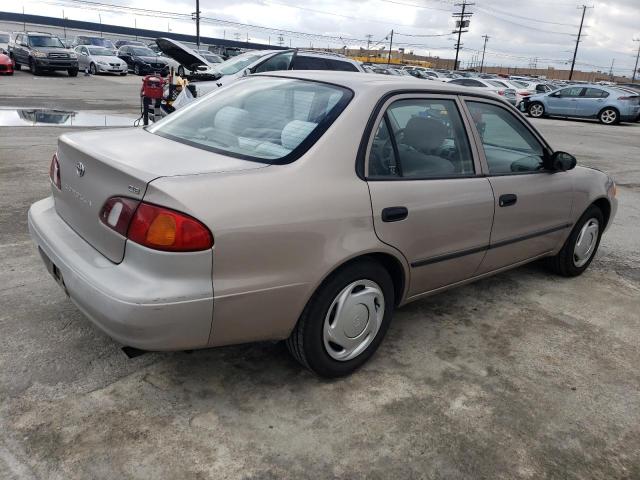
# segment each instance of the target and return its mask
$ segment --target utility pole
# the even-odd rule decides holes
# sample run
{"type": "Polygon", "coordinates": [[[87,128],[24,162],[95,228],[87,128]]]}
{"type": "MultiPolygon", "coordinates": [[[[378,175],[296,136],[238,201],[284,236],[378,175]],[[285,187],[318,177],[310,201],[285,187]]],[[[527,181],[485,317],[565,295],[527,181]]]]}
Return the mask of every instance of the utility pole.
{"type": "Polygon", "coordinates": [[[393,32],[393,28],[390,33],[390,43],[388,55],[388,65],[390,64],[392,48],[394,31],[393,32]]]}
{"type": "Polygon", "coordinates": [[[579,44],[582,33],[583,24],[587,8],[594,8],[592,7],[588,7],[585,5],[583,5],[582,8],[583,9],[582,14],[580,25],[575,48],[572,61],[571,68],[569,76],[569,80],[572,80],[573,73],[579,44]]]}
{"type": "Polygon", "coordinates": [[[200,16],[201,12],[199,6],[199,1],[201,0],[196,0],[196,11],[192,13],[192,20],[195,20],[196,24],[196,41],[197,47],[199,50],[200,46],[200,16]]]}
{"type": "Polygon", "coordinates": [[[66,20],[64,12],[64,8],[62,11],[63,26],[64,32],[64,37],[66,41],[66,20]]]}
{"type": "Polygon", "coordinates": [[[465,0],[463,2],[454,4],[456,6],[461,6],[461,12],[457,12],[452,15],[455,18],[459,18],[459,20],[456,20],[456,29],[452,33],[458,33],[457,42],[455,45],[456,50],[456,54],[454,64],[454,70],[458,68],[459,51],[462,45],[461,42],[461,34],[469,31],[463,29],[468,27],[470,23],[470,18],[474,13],[466,13],[466,7],[476,5],[473,3],[469,3],[465,0]]]}
{"type": "Polygon", "coordinates": [[[484,61],[485,57],[486,47],[488,41],[490,37],[486,34],[481,37],[484,38],[484,43],[482,57],[480,68],[480,73],[484,72],[483,71],[484,61]]]}
{"type": "Polygon", "coordinates": [[[613,58],[611,64],[609,73],[610,81],[613,81],[614,76],[613,75],[613,68],[615,60],[615,58],[613,58]]]}
{"type": "Polygon", "coordinates": [[[99,14],[100,30],[100,35],[102,38],[103,34],[102,27],[101,15],[99,12],[98,16],[99,14]]]}
{"type": "Polygon", "coordinates": [[[635,83],[636,71],[637,73],[638,65],[638,61],[640,57],[640,39],[633,39],[634,42],[639,42],[638,50],[636,58],[636,60],[632,77],[632,79],[631,83],[635,83]]]}
{"type": "Polygon", "coordinates": [[[134,16],[134,28],[136,33],[135,37],[136,35],[136,40],[138,40],[137,22],[137,20],[134,16]]]}
{"type": "Polygon", "coordinates": [[[370,46],[373,35],[372,34],[368,34],[366,35],[367,41],[367,60],[369,63],[370,59],[370,46]]]}

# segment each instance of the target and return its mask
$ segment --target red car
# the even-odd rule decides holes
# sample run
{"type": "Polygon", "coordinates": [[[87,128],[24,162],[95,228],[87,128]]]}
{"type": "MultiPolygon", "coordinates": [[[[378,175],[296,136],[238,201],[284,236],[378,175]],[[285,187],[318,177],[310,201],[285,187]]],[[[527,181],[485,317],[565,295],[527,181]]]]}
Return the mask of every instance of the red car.
{"type": "Polygon", "coordinates": [[[14,70],[13,66],[13,62],[11,58],[8,56],[0,53],[0,74],[1,74],[13,75],[14,70]]]}

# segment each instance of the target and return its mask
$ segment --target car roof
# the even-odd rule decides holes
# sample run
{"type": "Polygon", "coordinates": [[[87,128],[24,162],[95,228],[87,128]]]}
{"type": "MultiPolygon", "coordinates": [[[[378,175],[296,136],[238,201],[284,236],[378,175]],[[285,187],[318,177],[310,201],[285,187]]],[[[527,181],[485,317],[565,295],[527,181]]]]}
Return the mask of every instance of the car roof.
{"type": "Polygon", "coordinates": [[[498,100],[507,103],[504,99],[489,92],[485,93],[474,87],[466,87],[446,82],[424,80],[409,76],[383,75],[373,75],[360,72],[298,70],[289,70],[287,71],[277,71],[259,74],[255,76],[273,76],[323,82],[342,86],[350,89],[357,93],[361,91],[376,91],[381,94],[402,90],[414,91],[419,90],[442,94],[461,94],[471,96],[476,96],[498,100]]]}

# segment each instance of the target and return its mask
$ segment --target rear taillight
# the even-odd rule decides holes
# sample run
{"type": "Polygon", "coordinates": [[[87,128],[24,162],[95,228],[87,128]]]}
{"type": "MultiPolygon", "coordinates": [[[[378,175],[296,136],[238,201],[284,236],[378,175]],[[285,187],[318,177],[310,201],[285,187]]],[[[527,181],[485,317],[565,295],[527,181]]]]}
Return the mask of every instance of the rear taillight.
{"type": "Polygon", "coordinates": [[[55,185],[58,190],[61,190],[61,183],[60,168],[58,160],[57,153],[54,153],[51,160],[49,173],[51,182],[55,185]]]}
{"type": "Polygon", "coordinates": [[[522,92],[519,94],[523,97],[529,96],[532,94],[529,92],[522,92]]]}
{"type": "Polygon", "coordinates": [[[623,97],[618,97],[618,100],[634,100],[639,97],[633,96],[621,96],[623,97]]]}
{"type": "Polygon", "coordinates": [[[123,197],[112,197],[105,203],[100,213],[100,220],[107,226],[132,241],[152,249],[177,252],[184,252],[205,250],[213,247],[213,236],[206,226],[191,216],[166,208],[123,197]]]}
{"type": "Polygon", "coordinates": [[[503,90],[499,90],[497,93],[502,96],[506,95],[505,94],[505,91],[503,90]]]}
{"type": "Polygon", "coordinates": [[[102,223],[124,236],[126,236],[129,225],[140,202],[136,200],[124,197],[114,197],[109,198],[101,210],[99,216],[102,223]]]}

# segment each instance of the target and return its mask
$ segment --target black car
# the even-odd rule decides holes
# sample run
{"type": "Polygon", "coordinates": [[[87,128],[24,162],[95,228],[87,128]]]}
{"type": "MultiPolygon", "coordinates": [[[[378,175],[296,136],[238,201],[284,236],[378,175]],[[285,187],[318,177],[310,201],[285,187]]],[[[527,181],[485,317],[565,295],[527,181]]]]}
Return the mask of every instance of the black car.
{"type": "Polygon", "coordinates": [[[144,75],[154,73],[158,73],[165,77],[169,72],[169,66],[165,59],[164,59],[146,46],[139,46],[125,45],[118,50],[118,57],[127,63],[129,71],[133,71],[136,75],[144,75]]]}
{"type": "Polygon", "coordinates": [[[31,32],[26,32],[17,34],[11,50],[11,57],[15,63],[15,70],[20,70],[22,65],[27,65],[33,74],[36,75],[44,71],[48,71],[63,70],[67,71],[69,76],[75,77],[78,73],[78,61],[77,54],[73,51],[67,48],[58,37],[47,33],[31,32]]]}
{"type": "Polygon", "coordinates": [[[126,45],[139,46],[143,46],[144,48],[145,44],[144,43],[136,40],[119,40],[115,42],[115,45],[116,49],[120,49],[122,47],[126,45]]]}

